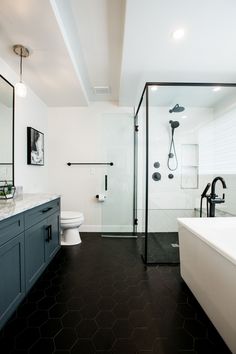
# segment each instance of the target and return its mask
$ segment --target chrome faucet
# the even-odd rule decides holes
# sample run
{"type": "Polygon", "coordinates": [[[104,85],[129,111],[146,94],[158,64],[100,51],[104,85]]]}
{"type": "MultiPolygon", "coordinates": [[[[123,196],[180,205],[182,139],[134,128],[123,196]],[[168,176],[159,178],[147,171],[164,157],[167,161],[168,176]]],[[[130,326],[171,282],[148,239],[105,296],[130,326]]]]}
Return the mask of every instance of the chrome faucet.
{"type": "Polygon", "coordinates": [[[221,181],[223,187],[224,189],[228,188],[226,186],[225,180],[221,177],[217,177],[213,179],[211,186],[211,193],[207,196],[207,200],[209,204],[210,207],[209,214],[210,217],[215,217],[215,204],[220,204],[225,202],[225,195],[224,192],[222,198],[218,196],[215,192],[215,189],[217,181],[221,181]]]}

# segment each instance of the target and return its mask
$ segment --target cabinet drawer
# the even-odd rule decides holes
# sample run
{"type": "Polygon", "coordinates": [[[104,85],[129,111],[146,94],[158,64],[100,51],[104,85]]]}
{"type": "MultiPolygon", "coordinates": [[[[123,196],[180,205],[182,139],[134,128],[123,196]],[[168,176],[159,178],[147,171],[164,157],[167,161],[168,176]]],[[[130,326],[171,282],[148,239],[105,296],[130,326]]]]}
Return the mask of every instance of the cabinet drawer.
{"type": "Polygon", "coordinates": [[[24,221],[23,214],[19,214],[12,217],[6,219],[0,222],[0,245],[4,244],[6,242],[12,238],[16,236],[21,233],[24,229],[24,221]]]}
{"type": "Polygon", "coordinates": [[[25,213],[25,229],[27,229],[41,221],[49,216],[53,214],[60,209],[60,199],[57,199],[41,205],[30,210],[26,212],[25,213]]]}

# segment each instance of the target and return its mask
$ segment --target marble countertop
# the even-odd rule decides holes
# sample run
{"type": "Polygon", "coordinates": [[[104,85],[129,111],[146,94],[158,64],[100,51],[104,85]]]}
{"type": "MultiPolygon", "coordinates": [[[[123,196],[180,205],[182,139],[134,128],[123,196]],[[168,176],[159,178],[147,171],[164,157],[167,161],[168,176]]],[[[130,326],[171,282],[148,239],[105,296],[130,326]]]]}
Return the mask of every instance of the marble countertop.
{"type": "Polygon", "coordinates": [[[48,202],[54,200],[61,197],[59,196],[61,195],[51,194],[23,194],[13,199],[5,200],[0,200],[0,220],[3,220],[10,217],[23,212],[30,209],[48,202]]]}

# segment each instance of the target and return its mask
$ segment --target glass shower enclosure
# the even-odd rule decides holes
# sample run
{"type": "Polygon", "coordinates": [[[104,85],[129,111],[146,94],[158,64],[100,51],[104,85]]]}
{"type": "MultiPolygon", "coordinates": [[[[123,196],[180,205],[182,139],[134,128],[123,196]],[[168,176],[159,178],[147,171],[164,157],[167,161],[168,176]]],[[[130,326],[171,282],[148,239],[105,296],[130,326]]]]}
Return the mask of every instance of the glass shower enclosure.
{"type": "MultiPolygon", "coordinates": [[[[199,208],[201,195],[207,184],[212,182],[213,178],[217,176],[223,177],[228,188],[223,191],[221,185],[217,185],[217,194],[221,196],[224,191],[225,199],[223,203],[216,205],[216,216],[236,216],[236,138],[236,84],[218,83],[168,83],[150,82],[145,85],[135,116],[135,174],[134,183],[135,187],[134,218],[137,222],[136,229],[140,244],[140,249],[145,264],[179,263],[178,224],[177,219],[185,217],[199,217],[199,208]]],[[[204,202],[202,214],[206,218],[206,207],[204,202]]]]}
{"type": "Polygon", "coordinates": [[[103,114],[102,118],[102,125],[103,129],[101,145],[103,159],[107,161],[111,161],[113,165],[109,166],[103,167],[103,171],[104,175],[102,179],[100,189],[105,197],[101,210],[102,214],[102,237],[119,237],[123,238],[136,237],[133,232],[134,223],[133,219],[134,187],[134,134],[133,129],[134,124],[133,113],[129,113],[124,109],[124,113],[111,113],[103,114]]]}

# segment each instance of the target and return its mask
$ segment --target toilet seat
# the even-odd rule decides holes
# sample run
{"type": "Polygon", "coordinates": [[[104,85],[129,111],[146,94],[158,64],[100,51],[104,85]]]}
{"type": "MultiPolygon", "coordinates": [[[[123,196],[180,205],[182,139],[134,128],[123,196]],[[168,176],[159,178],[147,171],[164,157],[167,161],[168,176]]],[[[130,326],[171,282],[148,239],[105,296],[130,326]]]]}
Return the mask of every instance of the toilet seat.
{"type": "Polygon", "coordinates": [[[84,220],[84,218],[82,217],[80,218],[65,220],[61,220],[61,224],[64,225],[69,224],[67,225],[72,224],[81,224],[84,220]]]}
{"type": "Polygon", "coordinates": [[[80,224],[84,221],[84,217],[82,213],[78,212],[64,211],[66,212],[61,212],[61,224],[65,225],[68,224],[74,225],[75,224],[80,224]]]}
{"type": "Polygon", "coordinates": [[[66,220],[79,219],[83,218],[83,214],[79,212],[67,211],[62,211],[61,214],[61,220],[64,220],[62,221],[66,220]]]}

